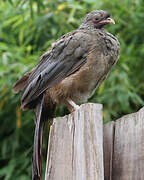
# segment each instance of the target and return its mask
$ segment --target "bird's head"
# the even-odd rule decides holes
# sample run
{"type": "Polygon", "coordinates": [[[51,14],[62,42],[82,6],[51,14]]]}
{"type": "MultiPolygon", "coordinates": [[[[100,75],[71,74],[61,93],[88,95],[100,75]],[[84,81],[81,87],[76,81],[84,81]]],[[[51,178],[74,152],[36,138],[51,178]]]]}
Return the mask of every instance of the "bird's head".
{"type": "Polygon", "coordinates": [[[107,11],[99,10],[95,10],[97,11],[93,11],[87,14],[83,22],[80,27],[81,28],[90,28],[88,29],[92,28],[99,29],[104,28],[102,27],[108,24],[115,24],[115,22],[111,17],[110,19],[110,15],[107,11]]]}

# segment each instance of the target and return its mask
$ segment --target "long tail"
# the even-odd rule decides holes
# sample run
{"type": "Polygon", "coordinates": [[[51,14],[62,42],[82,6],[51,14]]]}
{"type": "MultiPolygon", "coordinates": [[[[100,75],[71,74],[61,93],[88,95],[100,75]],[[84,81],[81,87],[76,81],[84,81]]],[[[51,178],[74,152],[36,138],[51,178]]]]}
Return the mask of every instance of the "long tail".
{"type": "Polygon", "coordinates": [[[42,165],[42,146],[43,134],[45,123],[47,119],[44,112],[43,111],[44,107],[43,109],[43,104],[44,98],[42,97],[39,101],[36,107],[35,114],[36,112],[36,123],[34,139],[34,144],[32,164],[32,180],[41,180],[42,167],[41,163],[42,165]]]}
{"type": "Polygon", "coordinates": [[[46,121],[50,118],[51,120],[55,113],[56,105],[52,103],[51,99],[50,98],[49,96],[49,100],[47,95],[47,102],[49,102],[49,104],[46,104],[45,101],[45,95],[42,95],[38,101],[37,105],[35,109],[36,123],[34,139],[33,153],[32,164],[32,180],[41,180],[42,178],[42,149],[43,137],[43,133],[46,121]]]}

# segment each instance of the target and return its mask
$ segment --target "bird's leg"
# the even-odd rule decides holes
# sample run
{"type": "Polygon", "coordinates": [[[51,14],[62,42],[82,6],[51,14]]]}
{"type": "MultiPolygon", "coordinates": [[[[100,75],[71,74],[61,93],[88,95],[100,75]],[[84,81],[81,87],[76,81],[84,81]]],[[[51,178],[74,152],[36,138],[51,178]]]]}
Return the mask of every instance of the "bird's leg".
{"type": "Polygon", "coordinates": [[[74,112],[74,111],[79,109],[79,107],[76,103],[75,105],[75,102],[70,99],[67,99],[66,104],[67,107],[71,113],[74,112]]]}

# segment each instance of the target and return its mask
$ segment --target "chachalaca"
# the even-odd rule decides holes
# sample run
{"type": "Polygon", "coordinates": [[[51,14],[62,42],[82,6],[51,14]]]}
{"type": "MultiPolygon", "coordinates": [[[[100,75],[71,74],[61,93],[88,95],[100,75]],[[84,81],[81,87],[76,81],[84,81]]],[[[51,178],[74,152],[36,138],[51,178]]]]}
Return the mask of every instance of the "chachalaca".
{"type": "Polygon", "coordinates": [[[116,63],[118,59],[119,55],[120,46],[118,40],[111,34],[105,31],[103,27],[108,24],[115,24],[114,20],[110,18],[110,14],[108,12],[101,10],[97,10],[91,12],[87,14],[83,22],[77,30],[73,31],[62,36],[57,41],[53,43],[51,49],[41,56],[40,61],[37,65],[32,71],[25,74],[18,80],[14,86],[14,91],[17,92],[21,89],[23,91],[21,99],[21,108],[27,110],[31,109],[35,109],[36,119],[36,126],[35,131],[34,142],[32,176],[32,180],[41,180],[41,173],[42,169],[41,165],[42,149],[42,141],[44,126],[46,121],[54,116],[56,107],[60,105],[65,104],[71,112],[79,108],[80,107],[74,103],[79,103],[86,102],[94,93],[96,88],[105,80],[112,68],[116,63]]]}

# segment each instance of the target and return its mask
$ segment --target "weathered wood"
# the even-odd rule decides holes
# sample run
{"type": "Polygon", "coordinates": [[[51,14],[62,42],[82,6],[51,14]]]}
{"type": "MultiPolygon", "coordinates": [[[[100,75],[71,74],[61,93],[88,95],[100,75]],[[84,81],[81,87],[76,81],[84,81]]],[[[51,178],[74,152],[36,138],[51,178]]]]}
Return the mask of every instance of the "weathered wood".
{"type": "Polygon", "coordinates": [[[112,180],[144,180],[144,108],[139,111],[139,112],[135,113],[125,116],[120,119],[116,121],[115,126],[114,148],[113,160],[112,175],[112,180]]]}
{"type": "Polygon", "coordinates": [[[102,116],[102,105],[98,104],[90,104],[90,103],[81,106],[79,110],[70,115],[66,116],[62,118],[58,118],[54,119],[54,121],[50,131],[50,135],[48,149],[47,164],[46,169],[45,180],[104,180],[103,159],[103,139],[102,116]]]}
{"type": "Polygon", "coordinates": [[[103,130],[103,136],[104,140],[103,141],[104,157],[104,179],[107,180],[111,180],[112,172],[112,163],[113,147],[113,143],[114,127],[114,122],[110,122],[110,123],[105,124],[103,130]]]}
{"type": "Polygon", "coordinates": [[[55,119],[50,132],[49,146],[47,160],[47,167],[46,171],[45,180],[113,180],[144,180],[144,107],[139,112],[128,115],[123,117],[115,122],[111,122],[104,125],[103,129],[104,133],[102,133],[102,106],[94,104],[86,104],[81,106],[79,110],[72,114],[63,118],[59,118],[55,119]],[[104,150],[104,166],[103,163],[103,148],[104,150]],[[104,139],[102,142],[102,135],[104,139]],[[104,144],[102,148],[102,146],[104,140],[104,144]],[[104,168],[105,172],[102,172],[104,168]]]}

